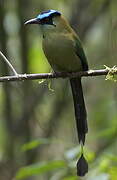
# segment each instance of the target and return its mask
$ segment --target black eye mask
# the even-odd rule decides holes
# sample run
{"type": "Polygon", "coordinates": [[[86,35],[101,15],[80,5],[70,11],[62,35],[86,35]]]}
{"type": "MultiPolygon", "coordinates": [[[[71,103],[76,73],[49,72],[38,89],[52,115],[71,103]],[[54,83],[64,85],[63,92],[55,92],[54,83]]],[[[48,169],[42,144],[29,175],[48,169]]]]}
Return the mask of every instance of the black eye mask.
{"type": "Polygon", "coordinates": [[[40,21],[42,25],[46,24],[51,25],[53,25],[53,22],[52,17],[46,17],[40,20],[40,21]]]}

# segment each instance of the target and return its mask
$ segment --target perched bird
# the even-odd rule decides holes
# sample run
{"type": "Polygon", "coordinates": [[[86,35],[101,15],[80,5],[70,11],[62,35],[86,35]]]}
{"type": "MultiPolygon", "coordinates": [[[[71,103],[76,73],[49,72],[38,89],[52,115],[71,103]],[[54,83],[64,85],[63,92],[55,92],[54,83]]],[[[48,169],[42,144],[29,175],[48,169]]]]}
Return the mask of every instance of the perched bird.
{"type": "MultiPolygon", "coordinates": [[[[61,14],[61,13],[55,10],[49,10],[41,13],[35,18],[27,21],[24,25],[31,24],[39,24],[43,35],[43,40],[42,44],[43,46],[43,50],[47,59],[51,66],[55,73],[56,72],[71,72],[86,71],[88,70],[88,66],[86,57],[82,47],[81,42],[78,36],[75,32],[71,27],[68,22],[61,14]]],[[[84,99],[83,94],[82,86],[81,82],[81,78],[77,77],[73,77],[75,78],[70,78],[70,82],[73,96],[75,113],[78,136],[79,142],[83,148],[83,146],[85,142],[85,139],[86,133],[88,132],[87,117],[84,99]]],[[[82,150],[81,156],[77,164],[77,174],[80,176],[84,176],[88,171],[88,165],[83,155],[83,151],[82,150]]]]}

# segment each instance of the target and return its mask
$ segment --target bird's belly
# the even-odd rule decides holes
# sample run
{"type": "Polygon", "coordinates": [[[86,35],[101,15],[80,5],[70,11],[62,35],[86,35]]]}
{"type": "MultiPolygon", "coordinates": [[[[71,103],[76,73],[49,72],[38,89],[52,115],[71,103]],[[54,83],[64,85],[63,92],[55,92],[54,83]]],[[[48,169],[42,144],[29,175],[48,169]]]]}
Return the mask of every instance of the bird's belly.
{"type": "Polygon", "coordinates": [[[45,55],[46,56],[48,61],[52,67],[54,71],[64,71],[73,72],[82,70],[81,61],[77,55],[76,55],[74,47],[72,46],[68,43],[62,42],[62,41],[58,43],[55,41],[57,40],[53,41],[53,43],[49,42],[43,42],[43,48],[45,55]]]}

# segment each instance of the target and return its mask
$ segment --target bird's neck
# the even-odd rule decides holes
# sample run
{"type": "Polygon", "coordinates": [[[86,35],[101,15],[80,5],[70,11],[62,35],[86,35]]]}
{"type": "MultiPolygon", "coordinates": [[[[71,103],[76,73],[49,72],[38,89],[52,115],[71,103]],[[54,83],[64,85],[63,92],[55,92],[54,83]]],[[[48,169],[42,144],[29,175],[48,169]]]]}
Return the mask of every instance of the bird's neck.
{"type": "Polygon", "coordinates": [[[53,19],[54,25],[42,25],[41,30],[42,28],[42,33],[44,38],[50,38],[55,36],[59,36],[64,34],[68,34],[72,33],[72,34],[74,33],[73,30],[64,18],[55,18],[53,19]]]}

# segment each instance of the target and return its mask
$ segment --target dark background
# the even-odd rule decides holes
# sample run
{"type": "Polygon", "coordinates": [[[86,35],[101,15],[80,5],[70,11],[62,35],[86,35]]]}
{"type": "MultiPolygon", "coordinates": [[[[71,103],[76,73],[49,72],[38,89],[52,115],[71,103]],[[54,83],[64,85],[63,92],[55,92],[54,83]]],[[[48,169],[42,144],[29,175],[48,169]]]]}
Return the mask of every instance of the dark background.
{"type": "MultiPolygon", "coordinates": [[[[79,148],[75,123],[73,105],[71,91],[67,80],[58,80],[51,80],[51,88],[55,91],[49,90],[48,80],[42,83],[38,81],[26,81],[0,84],[0,180],[9,180],[23,177],[28,180],[75,180],[80,178],[76,177],[76,171],[75,167],[77,158],[79,155],[79,148]]],[[[29,19],[36,17],[42,11],[50,9],[55,9],[60,11],[69,21],[72,26],[78,33],[83,45],[89,64],[90,69],[103,69],[105,64],[110,67],[116,66],[117,58],[117,0],[45,0],[0,0],[0,49],[13,65],[18,73],[33,73],[50,72],[51,69],[43,53],[41,45],[42,37],[38,26],[34,25],[32,26],[24,27],[24,22],[29,19]]],[[[84,92],[88,114],[89,132],[86,139],[85,153],[86,157],[89,162],[89,173],[82,179],[87,180],[116,180],[117,174],[117,84],[111,81],[106,81],[104,76],[92,77],[83,78],[83,84],[84,92]]],[[[0,56],[0,76],[12,74],[0,56]]]]}

